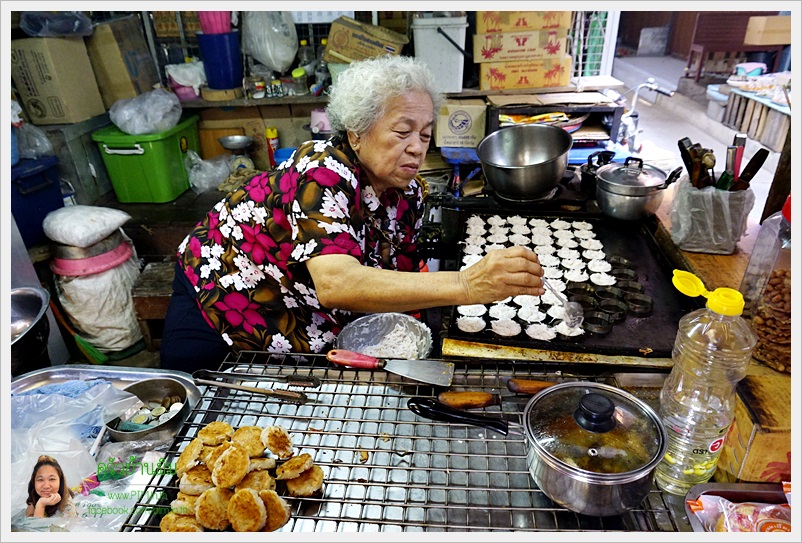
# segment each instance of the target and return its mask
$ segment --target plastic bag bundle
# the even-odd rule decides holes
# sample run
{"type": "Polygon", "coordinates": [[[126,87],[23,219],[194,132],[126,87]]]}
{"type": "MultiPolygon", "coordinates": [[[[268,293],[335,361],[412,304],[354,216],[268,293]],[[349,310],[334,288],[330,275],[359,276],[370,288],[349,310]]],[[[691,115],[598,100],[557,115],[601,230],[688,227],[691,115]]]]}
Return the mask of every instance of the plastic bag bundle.
{"type": "Polygon", "coordinates": [[[251,56],[260,63],[279,73],[284,73],[293,65],[298,48],[298,42],[297,35],[291,12],[287,11],[245,11],[243,15],[243,28],[242,51],[251,56]]]}
{"type": "Polygon", "coordinates": [[[88,16],[81,12],[22,12],[20,16],[20,28],[28,35],[34,37],[84,36],[90,36],[93,32],[92,22],[88,16]]]}
{"type": "Polygon", "coordinates": [[[166,131],[176,126],[181,118],[182,108],[179,98],[175,94],[163,89],[156,89],[130,99],[121,99],[116,101],[109,110],[110,120],[124,133],[132,135],[154,134],[166,131]]]}
{"type": "Polygon", "coordinates": [[[188,175],[191,188],[194,192],[200,194],[212,189],[218,186],[227,179],[231,172],[229,164],[230,155],[221,155],[209,160],[202,160],[196,152],[189,150],[185,159],[185,165],[188,175]]]}

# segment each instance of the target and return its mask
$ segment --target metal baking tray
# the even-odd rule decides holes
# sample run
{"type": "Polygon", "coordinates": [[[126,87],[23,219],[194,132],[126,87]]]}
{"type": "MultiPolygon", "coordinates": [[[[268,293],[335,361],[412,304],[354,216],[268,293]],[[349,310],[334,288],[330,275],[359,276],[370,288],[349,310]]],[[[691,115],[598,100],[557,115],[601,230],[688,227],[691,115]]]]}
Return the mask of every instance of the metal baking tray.
{"type": "MultiPolygon", "coordinates": [[[[523,436],[503,435],[481,428],[421,419],[405,406],[411,396],[435,396],[441,389],[382,371],[356,370],[332,366],[323,355],[282,355],[262,353],[242,353],[225,358],[220,370],[273,375],[312,375],[320,379],[320,387],[303,389],[310,401],[302,405],[280,402],[252,392],[202,387],[203,397],[187,419],[164,459],[172,465],[186,446],[207,423],[221,419],[235,427],[280,425],[288,429],[297,453],[309,453],[325,473],[322,495],[308,498],[285,497],[291,508],[291,519],[280,532],[464,532],[525,531],[532,532],[593,531],[691,531],[680,502],[654,487],[640,506],[620,516],[594,517],[576,514],[552,502],[534,483],[526,463],[527,446],[523,436]]],[[[509,377],[562,381],[583,380],[624,386],[652,394],[661,381],[650,378],[632,380],[624,374],[603,373],[552,371],[544,364],[513,364],[483,359],[481,367],[457,362],[451,390],[487,391],[501,396],[501,403],[485,409],[488,414],[520,419],[530,397],[509,392],[505,383],[509,377]]],[[[159,522],[179,490],[173,474],[155,474],[142,493],[143,498],[123,524],[122,531],[159,532],[159,522]]],[[[253,386],[266,386],[263,381],[252,381],[253,386]]]]}
{"type": "Polygon", "coordinates": [[[101,379],[111,382],[114,387],[124,388],[134,383],[151,378],[172,378],[182,383],[187,388],[187,397],[190,402],[190,407],[194,407],[201,397],[201,392],[190,375],[184,372],[149,368],[115,367],[105,367],[93,365],[60,365],[33,371],[19,376],[11,381],[11,394],[19,393],[35,389],[47,384],[60,383],[75,380],[86,380],[101,379]]]}
{"type": "Polygon", "coordinates": [[[693,501],[704,495],[718,496],[734,503],[754,502],[772,504],[786,504],[787,500],[781,483],[704,483],[692,487],[687,494],[685,504],[685,510],[691,526],[695,532],[707,532],[696,514],[692,512],[687,501],[693,501]]]}
{"type": "MultiPolygon", "coordinates": [[[[643,221],[618,221],[605,218],[579,217],[556,215],[536,217],[550,221],[561,219],[568,221],[581,220],[592,224],[597,237],[603,244],[608,261],[612,256],[620,256],[632,262],[638,274],[638,280],[645,288],[644,292],[654,300],[653,310],[649,316],[639,316],[629,313],[623,321],[614,324],[611,331],[604,335],[586,333],[575,337],[558,337],[551,341],[533,340],[523,333],[511,338],[498,336],[488,328],[478,333],[465,333],[456,326],[457,310],[452,311],[448,324],[443,352],[450,355],[448,343],[488,345],[497,348],[509,347],[512,354],[518,348],[553,352],[574,353],[580,355],[574,361],[583,361],[582,355],[600,355],[609,357],[640,358],[648,366],[648,359],[670,359],[680,317],[701,306],[698,300],[682,295],[673,287],[671,279],[673,267],[643,221]]],[[[486,220],[493,215],[504,217],[515,215],[530,217],[526,213],[500,212],[489,213],[461,212],[460,239],[465,239],[467,217],[478,215],[486,220]]],[[[463,255],[460,249],[458,263],[463,255]]]]}

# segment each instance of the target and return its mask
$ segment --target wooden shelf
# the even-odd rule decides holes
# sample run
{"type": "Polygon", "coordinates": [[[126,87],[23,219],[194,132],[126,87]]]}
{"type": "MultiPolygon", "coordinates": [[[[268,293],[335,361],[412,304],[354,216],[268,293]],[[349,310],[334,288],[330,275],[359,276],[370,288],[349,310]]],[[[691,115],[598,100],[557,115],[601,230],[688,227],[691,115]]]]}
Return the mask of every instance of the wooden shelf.
{"type": "Polygon", "coordinates": [[[254,99],[250,98],[240,98],[231,100],[219,101],[209,101],[201,99],[181,102],[182,107],[186,109],[196,109],[218,107],[246,107],[297,104],[323,104],[328,102],[328,96],[325,95],[315,96],[311,95],[290,96],[271,98],[254,99]]]}

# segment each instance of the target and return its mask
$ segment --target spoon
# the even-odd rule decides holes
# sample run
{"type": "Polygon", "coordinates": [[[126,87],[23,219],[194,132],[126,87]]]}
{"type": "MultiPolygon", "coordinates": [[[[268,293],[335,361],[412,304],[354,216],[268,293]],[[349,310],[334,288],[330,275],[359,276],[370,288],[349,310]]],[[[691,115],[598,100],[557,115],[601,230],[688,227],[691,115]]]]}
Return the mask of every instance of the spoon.
{"type": "Polygon", "coordinates": [[[547,279],[543,276],[542,280],[545,287],[552,292],[559,301],[563,307],[563,320],[569,328],[577,328],[582,324],[584,317],[583,307],[578,303],[569,301],[549,283],[547,279]]]}

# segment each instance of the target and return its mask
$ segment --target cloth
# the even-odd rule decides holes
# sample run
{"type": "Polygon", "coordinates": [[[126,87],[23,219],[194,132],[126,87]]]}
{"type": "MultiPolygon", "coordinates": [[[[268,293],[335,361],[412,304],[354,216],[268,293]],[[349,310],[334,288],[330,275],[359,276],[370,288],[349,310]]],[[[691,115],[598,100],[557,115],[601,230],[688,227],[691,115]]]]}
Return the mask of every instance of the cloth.
{"type": "Polygon", "coordinates": [[[207,321],[234,350],[268,350],[274,352],[321,352],[330,347],[342,327],[360,315],[349,312],[321,307],[305,263],[309,258],[326,254],[349,254],[366,266],[403,271],[420,271],[416,243],[422,220],[426,184],[422,178],[414,179],[407,190],[387,189],[378,197],[370,185],[362,180],[362,171],[346,138],[335,136],[328,140],[312,140],[301,145],[292,156],[272,171],[259,174],[220,201],[179,247],[177,259],[195,292],[207,321]]]}
{"type": "Polygon", "coordinates": [[[72,380],[61,383],[55,383],[41,386],[35,389],[14,394],[11,396],[23,396],[39,394],[58,394],[72,398],[76,398],[82,395],[87,391],[95,386],[109,382],[102,379],[96,379],[87,381],[79,380],[72,380]]]}

